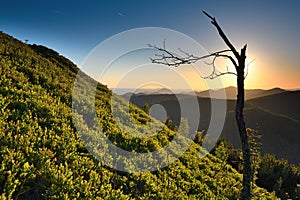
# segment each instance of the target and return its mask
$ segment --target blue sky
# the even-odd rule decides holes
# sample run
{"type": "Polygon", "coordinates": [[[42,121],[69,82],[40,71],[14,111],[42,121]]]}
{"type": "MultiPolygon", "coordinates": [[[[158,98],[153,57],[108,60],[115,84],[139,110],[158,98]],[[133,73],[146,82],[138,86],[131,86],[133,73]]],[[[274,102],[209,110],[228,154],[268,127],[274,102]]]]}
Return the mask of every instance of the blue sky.
{"type": "MultiPolygon", "coordinates": [[[[285,88],[300,88],[298,78],[300,74],[300,24],[299,20],[300,2],[295,0],[287,1],[208,1],[193,0],[189,1],[178,0],[162,1],[155,0],[151,1],[132,0],[124,1],[48,1],[12,1],[1,1],[0,14],[0,29],[5,32],[21,40],[29,39],[29,43],[41,44],[52,48],[73,61],[80,66],[89,52],[101,42],[114,35],[133,28],[148,27],[160,27],[167,28],[182,32],[194,39],[210,51],[223,49],[225,46],[208,19],[200,11],[205,10],[216,18],[233,43],[240,49],[244,43],[248,43],[248,57],[255,58],[254,69],[257,76],[253,75],[249,79],[248,88],[269,88],[279,86],[285,88]]],[[[235,82],[229,82],[229,86],[235,82]]]]}

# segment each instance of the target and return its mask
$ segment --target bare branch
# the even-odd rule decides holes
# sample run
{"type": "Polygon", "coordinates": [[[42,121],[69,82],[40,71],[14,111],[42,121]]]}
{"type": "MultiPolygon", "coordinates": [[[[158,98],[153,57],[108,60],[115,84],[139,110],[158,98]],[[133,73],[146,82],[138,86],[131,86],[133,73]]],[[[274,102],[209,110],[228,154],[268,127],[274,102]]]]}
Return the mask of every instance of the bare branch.
{"type": "Polygon", "coordinates": [[[207,12],[203,11],[202,11],[205,15],[213,21],[217,20],[216,19],[208,14],[207,12]]]}
{"type": "MultiPolygon", "coordinates": [[[[178,49],[179,53],[172,52],[166,49],[166,39],[164,39],[162,47],[158,47],[154,45],[148,44],[148,46],[157,50],[162,54],[155,54],[155,58],[150,58],[152,63],[163,64],[169,66],[173,66],[177,67],[183,64],[192,64],[197,62],[197,61],[212,57],[213,58],[211,63],[204,62],[208,65],[212,66],[212,70],[211,74],[201,78],[208,79],[213,79],[219,76],[229,74],[238,76],[238,71],[244,70],[244,66],[239,62],[245,58],[242,58],[245,53],[246,49],[246,45],[241,49],[241,56],[235,48],[231,43],[217,22],[216,18],[211,16],[207,12],[203,11],[204,14],[210,19],[212,24],[216,27],[220,36],[228,47],[229,49],[218,51],[202,56],[196,56],[185,51],[179,48],[178,49]],[[227,66],[227,71],[223,72],[218,71],[215,64],[217,58],[222,57],[230,60],[236,70],[236,72],[229,71],[227,66]],[[243,69],[239,69],[239,66],[243,66],[243,69]],[[231,52],[234,55],[230,55],[231,52]]],[[[246,77],[248,73],[247,70],[246,77]]]]}
{"type": "Polygon", "coordinates": [[[199,57],[188,53],[179,48],[178,51],[184,55],[182,56],[170,51],[165,48],[165,41],[164,39],[163,46],[164,47],[158,47],[154,45],[150,44],[148,44],[148,46],[157,50],[161,52],[161,54],[155,54],[155,58],[150,58],[151,62],[154,63],[159,64],[163,64],[169,66],[173,66],[178,67],[179,65],[186,64],[192,64],[200,60],[211,57],[216,57],[214,56],[229,58],[235,67],[237,67],[237,66],[236,62],[232,56],[223,53],[233,52],[229,49],[223,50],[212,53],[199,57]]]}
{"type": "Polygon", "coordinates": [[[245,79],[248,75],[249,69],[250,64],[256,60],[254,59],[251,60],[251,61],[247,63],[246,68],[246,75],[245,73],[244,77],[245,79]]]}
{"type": "Polygon", "coordinates": [[[219,25],[214,17],[210,16],[207,12],[203,11],[202,11],[206,16],[212,20],[211,22],[217,29],[220,36],[229,48],[233,53],[237,60],[238,58],[239,60],[240,55],[239,54],[235,48],[231,43],[219,25]]]}
{"type": "Polygon", "coordinates": [[[219,54],[218,56],[220,57],[224,57],[230,59],[233,64],[235,67],[236,69],[238,66],[236,62],[232,56],[227,55],[223,54],[219,54]]]}
{"type": "Polygon", "coordinates": [[[220,76],[226,75],[230,74],[228,75],[233,75],[237,76],[238,75],[234,72],[229,71],[227,72],[228,71],[224,72],[220,72],[216,71],[214,72],[208,76],[202,77],[204,79],[214,79],[220,76]]]}
{"type": "MultiPolygon", "coordinates": [[[[165,41],[164,39],[163,47],[158,47],[154,45],[148,44],[148,46],[157,50],[161,52],[161,54],[155,54],[155,57],[157,58],[150,58],[152,63],[162,64],[170,66],[174,66],[177,67],[182,64],[190,64],[194,63],[200,59],[199,57],[189,54],[185,52],[184,54],[185,54],[185,56],[175,55],[177,54],[170,51],[165,48],[165,41]]],[[[183,52],[185,51],[180,50],[182,52],[183,52]]]]}
{"type": "Polygon", "coordinates": [[[227,66],[227,71],[223,72],[218,71],[216,66],[215,63],[217,58],[219,57],[223,57],[227,58],[227,55],[215,55],[215,56],[212,61],[211,63],[204,62],[208,65],[211,65],[212,67],[212,71],[210,75],[206,76],[200,76],[204,79],[215,79],[215,78],[220,76],[229,74],[232,75],[236,75],[237,77],[237,73],[229,71],[228,67],[227,66]]]}

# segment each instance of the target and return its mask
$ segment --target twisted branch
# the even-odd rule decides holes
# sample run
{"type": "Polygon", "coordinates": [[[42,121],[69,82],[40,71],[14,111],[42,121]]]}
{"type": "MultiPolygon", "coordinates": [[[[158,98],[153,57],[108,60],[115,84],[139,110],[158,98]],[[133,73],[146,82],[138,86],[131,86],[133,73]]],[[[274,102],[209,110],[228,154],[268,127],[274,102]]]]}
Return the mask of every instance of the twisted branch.
{"type": "MultiPolygon", "coordinates": [[[[179,53],[172,52],[166,49],[165,38],[163,42],[163,47],[157,47],[156,45],[148,44],[148,46],[157,50],[162,53],[159,54],[155,54],[155,58],[150,58],[152,63],[160,64],[177,67],[184,64],[192,64],[197,62],[197,61],[212,57],[213,57],[212,63],[205,63],[212,66],[212,70],[211,74],[201,78],[209,79],[213,79],[219,76],[225,75],[227,74],[236,75],[239,67],[239,63],[241,56],[234,47],[229,40],[219,25],[214,17],[210,16],[207,12],[203,11],[204,14],[210,19],[212,24],[216,27],[220,36],[228,47],[229,49],[218,51],[202,56],[197,56],[188,53],[179,48],[178,49],[179,53]],[[215,62],[218,57],[222,57],[230,60],[236,70],[236,72],[229,71],[227,66],[227,71],[223,72],[218,71],[215,62]],[[230,55],[230,53],[233,54],[234,55],[230,55]],[[181,53],[182,55],[178,54],[181,53]]],[[[247,71],[245,77],[248,75],[248,69],[247,71]]],[[[246,44],[243,49],[246,50],[246,44]]],[[[247,66],[251,63],[251,61],[247,66]]]]}
{"type": "Polygon", "coordinates": [[[210,75],[202,77],[202,78],[207,79],[213,79],[219,76],[221,76],[227,74],[238,75],[234,72],[230,72],[227,67],[227,71],[223,72],[218,71],[215,62],[218,57],[222,57],[226,59],[230,59],[236,69],[238,67],[237,63],[234,58],[230,55],[228,55],[228,53],[232,53],[232,50],[228,49],[222,50],[215,52],[202,56],[196,56],[192,54],[190,54],[183,50],[179,48],[178,47],[178,51],[184,56],[182,56],[177,53],[172,52],[166,49],[165,46],[165,41],[164,39],[163,46],[164,47],[158,47],[154,45],[150,44],[148,44],[148,46],[157,50],[162,53],[158,54],[155,54],[155,58],[150,58],[151,62],[153,63],[160,64],[177,67],[183,64],[192,64],[197,62],[197,61],[212,57],[213,57],[212,63],[208,63],[204,62],[208,65],[211,65],[213,69],[210,75]]]}
{"type": "Polygon", "coordinates": [[[211,65],[212,66],[212,70],[211,74],[210,74],[207,76],[201,76],[201,78],[206,79],[215,79],[215,78],[220,76],[229,74],[232,75],[236,75],[237,77],[237,73],[235,72],[229,71],[228,67],[227,66],[227,71],[223,72],[220,72],[217,68],[215,64],[216,59],[221,56],[227,58],[227,55],[216,55],[213,59],[211,63],[204,62],[208,65],[211,65]]]}

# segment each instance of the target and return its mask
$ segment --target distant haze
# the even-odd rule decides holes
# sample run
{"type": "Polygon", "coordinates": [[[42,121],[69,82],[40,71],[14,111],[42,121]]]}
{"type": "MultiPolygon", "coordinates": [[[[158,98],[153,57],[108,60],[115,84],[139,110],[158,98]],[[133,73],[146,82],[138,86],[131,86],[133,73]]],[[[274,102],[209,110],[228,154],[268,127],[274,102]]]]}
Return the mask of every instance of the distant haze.
{"type": "MultiPolygon", "coordinates": [[[[195,91],[188,89],[178,89],[156,88],[137,88],[139,89],[133,88],[110,88],[113,92],[119,95],[129,95],[133,94],[138,95],[164,94],[179,94],[198,95],[196,96],[202,97],[209,98],[213,96],[218,99],[218,95],[222,97],[221,90],[223,89],[214,89],[199,91],[195,91]]],[[[250,99],[269,95],[278,94],[287,91],[287,90],[279,88],[273,88],[268,90],[260,89],[246,89],[245,93],[245,97],[246,99],[250,99]]],[[[231,86],[225,88],[226,98],[229,99],[236,99],[236,87],[231,86]]]]}

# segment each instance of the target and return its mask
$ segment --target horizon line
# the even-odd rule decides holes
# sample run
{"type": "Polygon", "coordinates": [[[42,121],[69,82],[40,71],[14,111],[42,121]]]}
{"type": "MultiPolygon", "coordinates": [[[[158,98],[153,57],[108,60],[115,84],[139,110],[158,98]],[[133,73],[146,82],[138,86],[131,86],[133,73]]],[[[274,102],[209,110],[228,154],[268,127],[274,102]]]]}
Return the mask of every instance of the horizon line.
{"type": "MultiPolygon", "coordinates": [[[[107,87],[112,90],[116,89],[136,90],[156,90],[169,89],[169,88],[160,87],[154,88],[143,88],[125,87],[107,87]]],[[[221,88],[217,88],[203,89],[205,90],[198,89],[194,90],[190,88],[170,88],[171,91],[172,90],[180,90],[195,91],[199,91],[216,90],[230,88],[238,88],[235,86],[229,86],[221,88]]],[[[245,88],[245,90],[265,90],[280,89],[288,91],[295,91],[300,90],[300,86],[299,88],[287,88],[277,87],[274,87],[270,88],[245,88]]]]}

